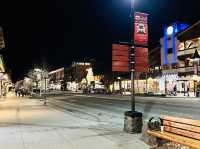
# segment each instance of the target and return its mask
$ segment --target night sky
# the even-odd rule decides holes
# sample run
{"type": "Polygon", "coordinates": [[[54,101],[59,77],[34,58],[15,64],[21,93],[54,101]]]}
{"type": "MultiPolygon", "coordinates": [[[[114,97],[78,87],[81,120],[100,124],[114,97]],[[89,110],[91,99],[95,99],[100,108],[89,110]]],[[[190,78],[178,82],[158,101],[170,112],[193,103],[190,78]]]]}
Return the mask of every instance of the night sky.
{"type": "MultiPolygon", "coordinates": [[[[81,60],[84,58],[93,58],[100,62],[104,62],[105,70],[106,72],[111,71],[111,47],[112,43],[120,41],[128,41],[130,25],[129,24],[130,0],[63,0],[29,0],[25,1],[3,0],[1,1],[0,16],[0,26],[3,26],[6,45],[6,48],[0,51],[4,56],[7,68],[11,70],[13,80],[21,79],[27,71],[29,69],[35,64],[40,63],[44,58],[48,62],[52,69],[57,68],[71,64],[72,61],[81,60]]],[[[178,21],[190,24],[191,25],[200,19],[200,0],[195,0],[135,0],[135,10],[149,13],[150,47],[158,45],[159,38],[162,36],[162,29],[164,25],[168,25],[174,21],[178,21]]]]}

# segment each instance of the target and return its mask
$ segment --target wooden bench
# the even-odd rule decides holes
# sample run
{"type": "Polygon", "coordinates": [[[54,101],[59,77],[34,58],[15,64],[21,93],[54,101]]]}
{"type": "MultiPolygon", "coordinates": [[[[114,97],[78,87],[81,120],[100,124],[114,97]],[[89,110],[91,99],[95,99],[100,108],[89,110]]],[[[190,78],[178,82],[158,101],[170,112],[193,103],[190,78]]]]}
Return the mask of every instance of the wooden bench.
{"type": "Polygon", "coordinates": [[[163,123],[163,127],[164,127],[163,131],[159,131],[149,130],[146,132],[150,135],[160,139],[166,140],[190,147],[196,149],[200,149],[200,120],[196,120],[181,118],[174,117],[168,116],[161,116],[161,119],[163,123]]]}

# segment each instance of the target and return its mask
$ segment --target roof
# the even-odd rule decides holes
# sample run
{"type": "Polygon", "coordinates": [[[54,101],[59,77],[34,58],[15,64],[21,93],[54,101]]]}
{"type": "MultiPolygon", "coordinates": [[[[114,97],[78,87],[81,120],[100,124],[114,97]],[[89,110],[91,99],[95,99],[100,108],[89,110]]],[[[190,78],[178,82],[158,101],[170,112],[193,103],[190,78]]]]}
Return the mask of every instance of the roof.
{"type": "Polygon", "coordinates": [[[193,39],[200,37],[200,20],[191,26],[187,28],[181,32],[177,34],[177,36],[178,40],[182,41],[180,42],[193,39]]]}

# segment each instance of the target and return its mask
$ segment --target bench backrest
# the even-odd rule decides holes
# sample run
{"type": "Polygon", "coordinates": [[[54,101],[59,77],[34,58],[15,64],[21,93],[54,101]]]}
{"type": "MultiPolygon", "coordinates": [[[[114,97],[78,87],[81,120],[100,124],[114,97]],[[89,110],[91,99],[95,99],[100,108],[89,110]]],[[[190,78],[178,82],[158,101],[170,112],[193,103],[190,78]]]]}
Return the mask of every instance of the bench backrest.
{"type": "Polygon", "coordinates": [[[164,127],[164,131],[180,135],[191,138],[195,139],[200,140],[200,121],[198,120],[194,120],[190,119],[180,118],[168,116],[161,116],[161,118],[163,122],[164,127]]]}

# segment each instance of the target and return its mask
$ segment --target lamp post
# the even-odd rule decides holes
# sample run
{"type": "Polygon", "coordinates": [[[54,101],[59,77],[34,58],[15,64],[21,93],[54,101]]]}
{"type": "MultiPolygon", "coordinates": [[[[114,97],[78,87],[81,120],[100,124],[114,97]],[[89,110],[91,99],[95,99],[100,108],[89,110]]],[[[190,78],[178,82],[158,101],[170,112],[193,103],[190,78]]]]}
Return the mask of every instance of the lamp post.
{"type": "Polygon", "coordinates": [[[2,84],[4,73],[0,72],[0,90],[1,88],[0,93],[1,98],[3,95],[2,96],[3,91],[2,93],[3,88],[2,90],[3,86],[2,84]]]}
{"type": "Polygon", "coordinates": [[[44,73],[45,85],[45,90],[44,101],[44,105],[46,105],[46,97],[47,85],[47,81],[46,83],[48,76],[48,72],[45,71],[44,73]]]}
{"type": "Polygon", "coordinates": [[[134,81],[135,75],[135,65],[134,46],[134,41],[132,37],[132,36],[134,32],[133,26],[134,18],[134,0],[131,0],[131,4],[130,19],[131,22],[130,23],[131,34],[130,35],[130,42],[129,44],[131,45],[130,52],[131,74],[131,111],[127,111],[125,112],[124,127],[124,131],[130,133],[141,133],[142,131],[142,114],[141,112],[137,112],[135,108],[135,88],[134,84],[135,80],[134,81]]]}
{"type": "MultiPolygon", "coordinates": [[[[193,55],[191,59],[192,61],[196,66],[196,74],[198,77],[198,67],[200,59],[200,56],[196,48],[194,55],[193,53],[193,55]]],[[[195,84],[194,85],[195,87],[195,84]]],[[[196,89],[197,89],[197,88],[196,87],[196,89]]],[[[195,91],[194,90],[194,92],[195,92],[195,91]]]]}
{"type": "Polygon", "coordinates": [[[131,32],[130,36],[131,46],[132,44],[131,49],[131,54],[132,58],[131,65],[131,87],[132,91],[131,96],[131,108],[132,112],[135,112],[135,88],[134,83],[135,79],[134,81],[135,76],[134,57],[134,40],[133,42],[132,36],[134,32],[133,25],[134,19],[133,15],[134,11],[134,0],[131,0],[131,5],[130,18],[131,24],[130,22],[131,27],[130,25],[131,32]]]}

